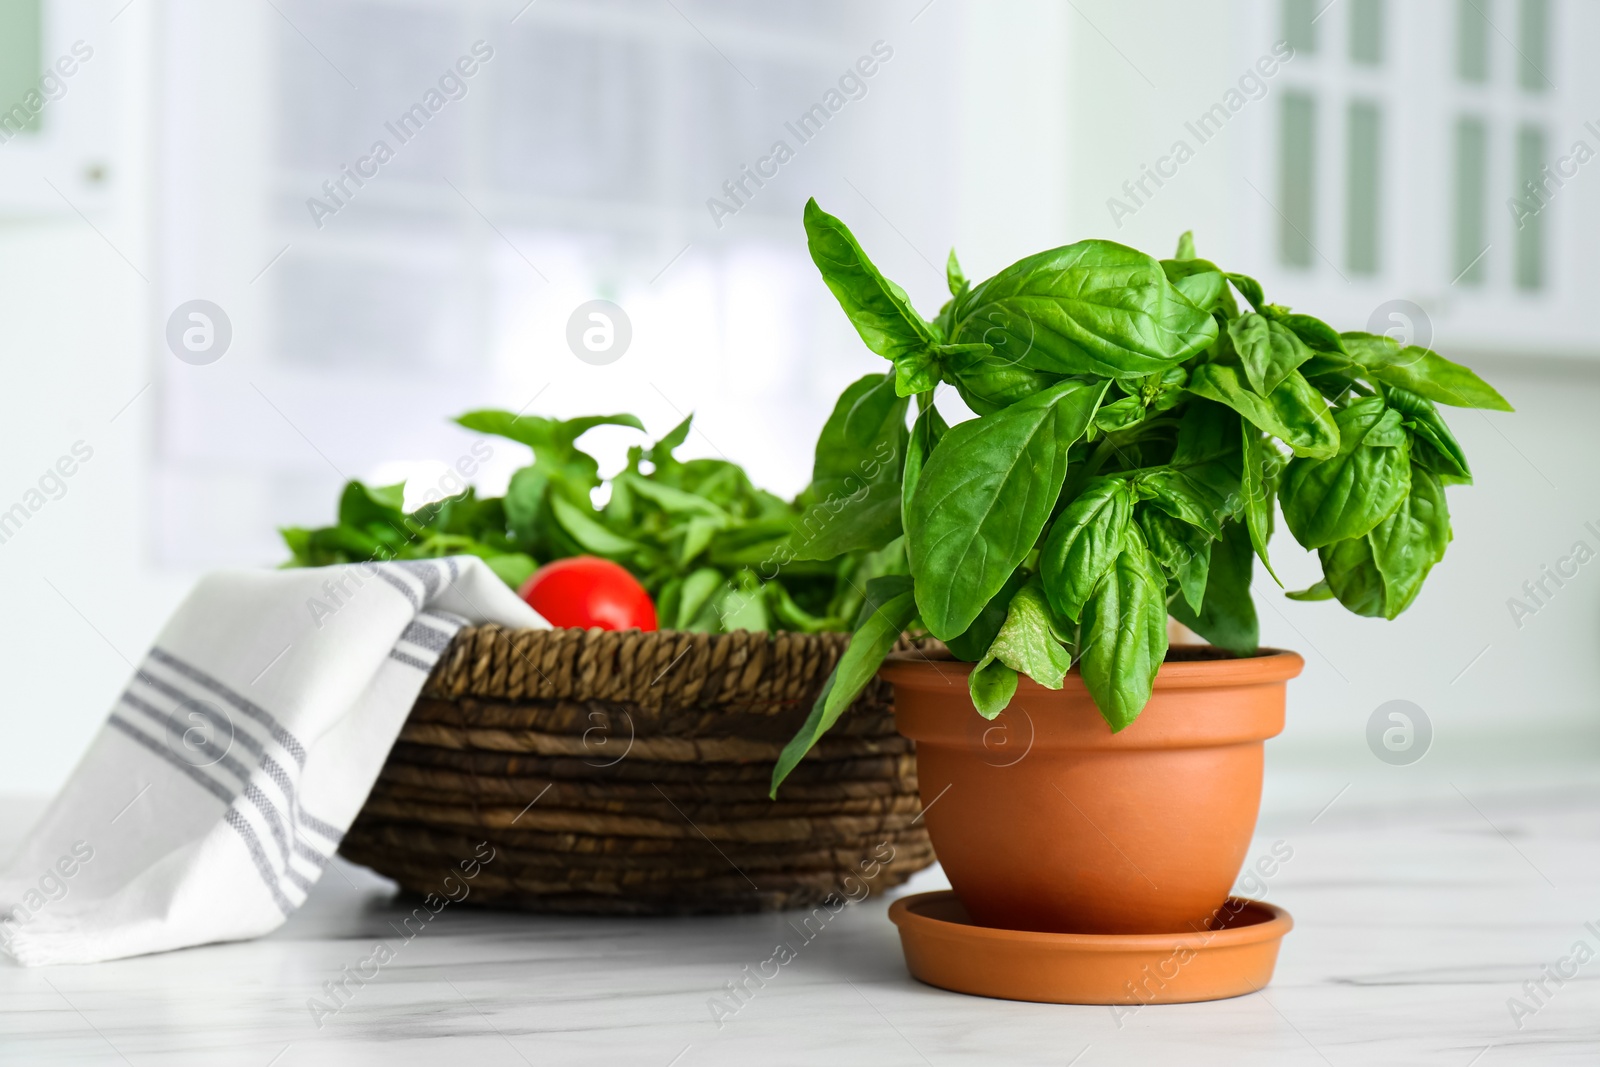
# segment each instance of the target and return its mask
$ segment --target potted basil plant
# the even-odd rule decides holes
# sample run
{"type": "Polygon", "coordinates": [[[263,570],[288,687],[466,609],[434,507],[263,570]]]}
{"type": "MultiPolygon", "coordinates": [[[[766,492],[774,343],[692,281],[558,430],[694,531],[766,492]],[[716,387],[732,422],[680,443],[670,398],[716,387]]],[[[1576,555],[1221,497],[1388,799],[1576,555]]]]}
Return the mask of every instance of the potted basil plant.
{"type": "Polygon", "coordinates": [[[880,669],[895,688],[899,729],[917,741],[921,793],[935,850],[973,921],[1006,929],[1110,934],[1199,929],[1223,902],[1241,866],[1259,808],[1264,740],[1282,730],[1285,684],[1303,665],[1296,654],[1260,649],[1250,580],[1257,560],[1269,573],[1275,499],[1292,536],[1320,558],[1324,578],[1290,598],[1335,601],[1359,615],[1392,619],[1411,604],[1452,537],[1444,488],[1471,482],[1470,467],[1436,405],[1512,410],[1499,393],[1466,367],[1384,336],[1337,331],[1321,320],[1266,301],[1261,283],[1197,257],[1191,235],[1164,261],[1110,241],[1089,240],[1032,255],[973,285],[949,257],[949,299],[932,320],[917,314],[904,290],[880,273],[845,226],[809,201],[804,218],[812,260],[867,347],[890,364],[847,388],[817,443],[811,509],[790,547],[797,559],[826,559],[859,550],[893,554],[899,565],[869,583],[849,647],[773,774],[773,791],[880,669]],[[889,652],[902,632],[927,632],[948,646],[949,660],[889,652]],[[933,400],[952,388],[977,417],[948,426],[933,400]],[[1168,649],[1168,617],[1194,629],[1210,646],[1168,649]],[[892,451],[898,463],[865,464],[892,451]]]}

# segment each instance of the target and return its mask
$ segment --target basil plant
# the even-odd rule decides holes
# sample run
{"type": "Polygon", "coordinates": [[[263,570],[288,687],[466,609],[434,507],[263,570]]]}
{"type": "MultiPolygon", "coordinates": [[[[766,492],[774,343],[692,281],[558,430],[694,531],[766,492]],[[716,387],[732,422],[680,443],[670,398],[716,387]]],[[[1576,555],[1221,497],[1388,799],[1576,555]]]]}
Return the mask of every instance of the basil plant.
{"type": "Polygon", "coordinates": [[[881,274],[843,223],[811,200],[804,215],[811,257],[866,346],[890,364],[847,388],[817,443],[811,508],[791,547],[798,560],[872,552],[898,561],[868,583],[850,645],[773,774],[775,787],[863,689],[903,631],[931,634],[973,667],[969,693],[978,712],[992,719],[1012,700],[1021,675],[1056,690],[1074,663],[1112,732],[1129,726],[1145,705],[1166,652],[1169,615],[1222,649],[1246,656],[1257,651],[1258,623],[1249,588],[1256,559],[1268,570],[1275,496],[1294,539],[1319,555],[1324,577],[1295,600],[1335,599],[1356,614],[1392,619],[1411,604],[1452,537],[1444,487],[1471,482],[1466,458],[1435,405],[1512,410],[1498,392],[1469,370],[1428,350],[1367,333],[1341,333],[1318,319],[1266,301],[1260,283],[1197,257],[1189,233],[1164,261],[1110,241],[1089,240],[1029,256],[975,285],[966,280],[952,251],[947,268],[950,298],[931,321],[917,314],[904,290],[881,274]],[[932,401],[948,387],[977,415],[949,427],[932,401]],[[900,462],[867,463],[892,453],[900,462]]]}

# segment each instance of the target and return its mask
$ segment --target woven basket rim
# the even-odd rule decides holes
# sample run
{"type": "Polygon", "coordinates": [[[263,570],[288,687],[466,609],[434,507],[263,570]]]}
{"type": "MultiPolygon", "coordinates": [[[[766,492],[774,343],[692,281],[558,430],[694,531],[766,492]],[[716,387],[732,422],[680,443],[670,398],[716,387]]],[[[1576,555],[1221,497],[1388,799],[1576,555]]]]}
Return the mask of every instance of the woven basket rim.
{"type": "MultiPolygon", "coordinates": [[[[486,624],[463,627],[443,652],[421,695],[450,700],[472,697],[508,700],[607,700],[633,704],[645,709],[680,707],[767,707],[775,710],[810,701],[851,640],[848,632],[738,631],[711,633],[671,630],[531,629],[486,624]]],[[[897,647],[916,647],[904,637],[897,647]]]]}

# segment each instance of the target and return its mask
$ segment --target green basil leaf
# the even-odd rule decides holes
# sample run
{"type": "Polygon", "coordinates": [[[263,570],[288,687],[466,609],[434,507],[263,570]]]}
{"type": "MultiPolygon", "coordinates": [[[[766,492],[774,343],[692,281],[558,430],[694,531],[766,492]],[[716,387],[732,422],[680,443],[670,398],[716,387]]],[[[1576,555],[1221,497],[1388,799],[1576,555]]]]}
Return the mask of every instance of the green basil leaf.
{"type": "Polygon", "coordinates": [[[678,619],[683,583],[683,578],[673,577],[660,584],[653,594],[656,611],[661,630],[677,630],[683,628],[675,623],[678,619]]]}
{"type": "Polygon", "coordinates": [[[850,556],[839,562],[831,565],[827,574],[835,583],[833,595],[829,598],[825,609],[828,615],[845,621],[844,629],[848,629],[850,620],[855,618],[865,600],[865,587],[870,587],[873,579],[891,575],[909,576],[909,567],[905,553],[905,543],[903,535],[880,550],[850,556]]]}
{"type": "Polygon", "coordinates": [[[519,589],[537,569],[537,564],[531,557],[523,553],[508,553],[486,556],[484,560],[489,569],[508,586],[514,589],[519,589]]]}
{"type": "Polygon", "coordinates": [[[319,555],[323,552],[335,552],[335,558],[320,560],[324,563],[357,560],[387,558],[406,551],[408,545],[426,535],[425,526],[418,516],[407,516],[403,510],[404,483],[379,487],[368,486],[357,480],[350,480],[342,490],[338,506],[338,525],[324,530],[305,531],[304,545],[310,554],[319,555]]]}
{"type": "Polygon", "coordinates": [[[1214,646],[1242,655],[1253,655],[1257,650],[1259,639],[1259,623],[1250,589],[1254,556],[1247,531],[1238,522],[1225,526],[1222,538],[1213,544],[1204,598],[1201,609],[1197,612],[1191,609],[1183,598],[1174,599],[1167,605],[1172,617],[1192,629],[1214,646]]]}
{"type": "Polygon", "coordinates": [[[682,534],[675,553],[679,566],[685,566],[708,548],[716,534],[729,525],[729,519],[714,517],[694,517],[682,526],[682,534]]]}
{"type": "MultiPolygon", "coordinates": [[[[1037,577],[1020,588],[1012,598],[1004,622],[974,673],[978,673],[995,660],[1027,676],[1048,689],[1060,689],[1072,662],[1070,654],[1058,638],[1050,613],[1050,608],[1037,577]]],[[[1002,704],[991,711],[979,707],[991,719],[1006,706],[1002,704]]]]}
{"type": "Polygon", "coordinates": [[[1338,454],[1328,460],[1295,459],[1286,468],[1280,491],[1285,520],[1292,534],[1305,548],[1318,548],[1367,534],[1399,505],[1411,487],[1409,452],[1399,412],[1387,407],[1381,397],[1366,397],[1336,413],[1341,442],[1338,454]]]}
{"type": "Polygon", "coordinates": [[[1131,538],[1084,606],[1080,638],[1080,666],[1083,679],[1100,712],[1115,733],[1130,725],[1148,702],[1156,675],[1167,650],[1166,612],[1164,583],[1158,578],[1154,564],[1144,546],[1131,538]]]}
{"type": "Polygon", "coordinates": [[[1285,591],[1285,597],[1297,601],[1310,602],[1334,599],[1334,594],[1325,579],[1321,579],[1306,589],[1295,591],[1285,591]]]}
{"type": "Polygon", "coordinates": [[[1204,259],[1180,258],[1159,261],[1166,276],[1176,289],[1198,308],[1208,313],[1223,308],[1235,310],[1227,293],[1227,284],[1223,274],[1215,265],[1204,259]]]}
{"type": "Polygon", "coordinates": [[[773,772],[770,795],[775,797],[779,785],[815,744],[820,737],[859,696],[917,613],[911,579],[906,576],[885,576],[868,582],[867,594],[848,646],[826,681],[804,724],[782,751],[773,772]]]}
{"type": "Polygon", "coordinates": [[[1103,405],[1097,410],[1093,422],[1094,427],[1103,434],[1126,429],[1144,420],[1146,410],[1142,399],[1137,396],[1127,396],[1117,401],[1103,405]]]}
{"type": "Polygon", "coordinates": [[[791,543],[795,560],[826,560],[856,550],[880,548],[901,533],[902,472],[909,434],[905,424],[908,400],[897,395],[893,372],[866,376],[845,389],[817,440],[812,482],[802,497],[807,505],[791,543]]]}
{"type": "Polygon", "coordinates": [[[1175,518],[1203,530],[1211,539],[1220,536],[1223,521],[1231,512],[1230,502],[1203,482],[1191,477],[1189,473],[1169,468],[1159,468],[1140,475],[1134,480],[1133,487],[1136,498],[1149,501],[1175,518]]]}
{"type": "Polygon", "coordinates": [[[1392,620],[1413,603],[1430,569],[1442,559],[1452,535],[1444,489],[1438,478],[1428,471],[1412,467],[1409,495],[1392,514],[1377,525],[1368,536],[1374,564],[1384,583],[1384,616],[1392,620]]]}
{"type": "Polygon", "coordinates": [[[896,392],[902,396],[912,396],[927,392],[949,376],[945,368],[951,362],[970,364],[984,359],[992,354],[992,346],[982,342],[961,344],[937,344],[900,357],[895,362],[896,392]]]}
{"type": "Polygon", "coordinates": [[[454,421],[468,429],[502,436],[529,446],[534,452],[534,463],[513,473],[504,500],[504,512],[517,546],[542,559],[583,549],[583,544],[552,521],[547,497],[565,496],[569,502],[586,507],[589,492],[600,484],[597,461],[576,447],[577,438],[599,425],[617,425],[643,430],[643,425],[634,415],[622,414],[559,420],[494,410],[468,412],[454,421]]]}
{"type": "Polygon", "coordinates": [[[1402,347],[1395,339],[1386,335],[1357,331],[1342,333],[1341,338],[1345,344],[1349,359],[1355,366],[1362,368],[1372,364],[1381,365],[1395,362],[1402,347]]]}
{"type": "Polygon", "coordinates": [[[1263,291],[1259,282],[1248,276],[1231,272],[1226,274],[1227,278],[1239,292],[1259,314],[1266,306],[1263,291]]]}
{"type": "Polygon", "coordinates": [[[933,347],[920,347],[902,354],[894,360],[893,371],[896,394],[902,397],[910,397],[933,389],[941,381],[941,366],[939,358],[933,347]]]}
{"type": "Polygon", "coordinates": [[[760,590],[765,600],[765,606],[777,629],[799,633],[816,633],[828,628],[828,619],[813,615],[798,604],[780,581],[775,580],[762,583],[760,590]]]}
{"type": "Polygon", "coordinates": [[[1263,313],[1290,330],[1308,347],[1316,352],[1338,355],[1347,354],[1341,335],[1325,322],[1312,316],[1289,312],[1286,308],[1270,305],[1263,309],[1263,313]]]}
{"type": "Polygon", "coordinates": [[[338,508],[338,520],[340,524],[359,528],[375,525],[403,528],[405,517],[403,507],[404,483],[378,487],[368,486],[357,480],[350,480],[342,492],[338,508]]]}
{"type": "Polygon", "coordinates": [[[1045,592],[1056,612],[1066,619],[1078,622],[1083,607],[1102,577],[1114,563],[1124,546],[1132,512],[1132,498],[1127,482],[1122,479],[1100,477],[1090,481],[1054,520],[1040,555],[1041,575],[1045,592]]]}
{"type": "Polygon", "coordinates": [[[781,581],[771,580],[762,584],[761,589],[766,598],[768,609],[775,623],[783,630],[802,633],[815,633],[839,629],[839,620],[830,616],[819,616],[807,611],[796,602],[781,581]]]}
{"type": "Polygon", "coordinates": [[[969,696],[976,710],[986,719],[993,719],[1007,707],[1013,698],[1019,683],[1019,671],[994,658],[987,657],[973,667],[969,675],[969,696]]]}
{"type": "Polygon", "coordinates": [[[610,494],[602,511],[607,525],[614,529],[630,529],[638,520],[636,516],[636,499],[628,480],[629,476],[636,476],[633,469],[626,469],[613,479],[610,486],[610,494]]]}
{"type": "Polygon", "coordinates": [[[770,519],[753,520],[718,532],[713,538],[710,550],[711,563],[732,570],[747,567],[759,568],[768,573],[773,562],[781,560],[810,574],[835,573],[837,565],[794,560],[790,544],[795,532],[796,515],[787,513],[770,519]]]}
{"type": "Polygon", "coordinates": [[[590,513],[560,495],[551,495],[549,502],[556,521],[586,552],[609,558],[620,558],[629,556],[641,547],[639,542],[617,534],[605,527],[590,513]]]}
{"type": "Polygon", "coordinates": [[[1173,259],[1181,261],[1197,259],[1194,239],[1192,230],[1183,232],[1179,239],[1173,259]]]}
{"type": "Polygon", "coordinates": [[[1385,612],[1385,588],[1383,579],[1375,563],[1369,537],[1362,536],[1335,542],[1317,549],[1326,583],[1334,595],[1345,608],[1355,614],[1368,617],[1382,617],[1385,612]]]}
{"type": "Polygon", "coordinates": [[[1452,406],[1508,411],[1515,410],[1495,389],[1469,369],[1425,348],[1414,346],[1401,347],[1390,337],[1361,333],[1343,334],[1348,351],[1370,377],[1385,384],[1405,389],[1434,402],[1452,406]]]}
{"type": "Polygon", "coordinates": [[[531,466],[518,469],[510,478],[504,499],[504,508],[508,526],[520,546],[532,547],[542,533],[546,494],[550,481],[550,471],[537,462],[531,466]]]}
{"type": "Polygon", "coordinates": [[[1195,611],[1201,610],[1206,587],[1214,537],[1205,530],[1174,517],[1157,507],[1142,504],[1135,509],[1136,520],[1145,538],[1152,556],[1167,574],[1175,580],[1183,597],[1195,611]]]}
{"type": "Polygon", "coordinates": [[[1471,484],[1472,478],[1464,452],[1433,403],[1409,391],[1387,385],[1382,392],[1390,406],[1401,412],[1406,429],[1412,434],[1412,462],[1438,475],[1445,484],[1471,484]]]}
{"type": "Polygon", "coordinates": [[[937,577],[916,586],[921,617],[933,635],[943,640],[963,632],[1031,550],[1052,511],[1065,478],[1067,449],[1082,436],[1107,386],[1066,380],[991,415],[967,421],[951,428],[934,449],[922,471],[907,515],[906,532],[912,572],[937,577]]]}
{"type": "Polygon", "coordinates": [[[1181,366],[1171,368],[1159,375],[1152,375],[1126,383],[1118,383],[1119,387],[1141,398],[1151,412],[1157,413],[1169,410],[1188,398],[1184,388],[1188,379],[1188,371],[1181,366]]]}
{"type": "Polygon", "coordinates": [[[1232,460],[1217,460],[1189,467],[1183,472],[1196,490],[1208,511],[1219,523],[1237,517],[1242,511],[1244,500],[1241,481],[1242,463],[1237,454],[1232,460]]]}
{"type": "Polygon", "coordinates": [[[1288,594],[1296,600],[1314,600],[1335,597],[1352,613],[1369,617],[1395,618],[1414,601],[1429,571],[1443,556],[1452,535],[1442,482],[1430,472],[1415,465],[1410,472],[1409,492],[1398,508],[1366,535],[1338,541],[1318,549],[1325,579],[1305,591],[1288,594]]]}
{"type": "Polygon", "coordinates": [[[1298,372],[1290,372],[1269,396],[1262,397],[1250,389],[1237,368],[1210,362],[1194,368],[1187,387],[1192,393],[1228,406],[1261,429],[1283,441],[1300,457],[1327,458],[1337,453],[1340,437],[1334,418],[1321,394],[1298,372]]]}
{"type": "Polygon", "coordinates": [[[1383,414],[1375,420],[1360,439],[1361,445],[1365,447],[1386,448],[1400,448],[1408,444],[1409,438],[1405,431],[1403,418],[1399,412],[1391,408],[1382,411],[1388,406],[1381,397],[1364,398],[1369,401],[1377,401],[1383,414]]]}
{"type": "Polygon", "coordinates": [[[1469,470],[1464,473],[1459,457],[1450,455],[1440,446],[1425,438],[1412,427],[1414,434],[1411,450],[1412,462],[1438,477],[1445,486],[1474,484],[1469,470]]]}
{"type": "Polygon", "coordinates": [[[670,618],[672,629],[686,630],[706,607],[712,596],[724,583],[725,579],[717,569],[704,567],[696,570],[682,580],[676,599],[675,610],[670,616],[663,612],[660,621],[664,622],[670,618]]]}
{"type": "Polygon", "coordinates": [[[741,630],[755,632],[771,630],[771,624],[761,584],[751,571],[746,570],[725,585],[708,607],[714,610],[716,618],[715,632],[733,632],[741,630]]]}
{"type": "Polygon", "coordinates": [[[947,257],[946,272],[947,285],[952,298],[960,299],[970,287],[970,283],[965,276],[959,263],[953,247],[947,257]]]}
{"type": "Polygon", "coordinates": [[[935,344],[939,340],[930,326],[917,314],[904,290],[884,277],[862,250],[853,235],[840,220],[826,213],[811,198],[803,209],[809,251],[823,278],[869,350],[898,364],[899,358],[935,344]]]}
{"type": "Polygon", "coordinates": [[[989,342],[999,357],[1022,366],[1055,373],[1127,378],[1160,372],[1207,348],[1217,335],[1216,322],[1173,287],[1157,261],[1133,249],[1106,241],[1086,241],[1025,258],[974,288],[960,306],[952,342],[989,342]]]}
{"type": "Polygon", "coordinates": [[[363,545],[358,554],[348,554],[333,542],[355,532],[338,525],[330,527],[315,529],[299,527],[280,527],[278,532],[291,554],[291,561],[285,566],[302,567],[318,566],[339,562],[347,562],[351,559],[370,559],[369,553],[378,547],[376,542],[364,535],[359,535],[363,545]]]}
{"type": "Polygon", "coordinates": [[[1241,485],[1245,525],[1255,552],[1275,582],[1282,586],[1270,563],[1267,547],[1272,533],[1274,508],[1278,479],[1283,465],[1281,457],[1258,428],[1241,420],[1243,439],[1243,474],[1241,485]]]}
{"type": "Polygon", "coordinates": [[[942,416],[930,400],[917,417],[908,438],[902,477],[902,518],[909,507],[917,484],[927,459],[949,428],[942,416]]]}
{"type": "Polygon", "coordinates": [[[1301,365],[1300,372],[1330,401],[1339,399],[1348,393],[1355,382],[1364,377],[1365,372],[1359,365],[1341,355],[1314,352],[1311,358],[1301,365]]]}
{"type": "Polygon", "coordinates": [[[665,468],[677,463],[674,453],[676,449],[684,444],[691,429],[693,414],[687,416],[667,434],[657,441],[644,453],[659,473],[665,468]]]}
{"type": "Polygon", "coordinates": [[[589,430],[602,425],[617,425],[644,431],[644,426],[636,416],[625,414],[583,417],[565,421],[495,410],[480,410],[467,413],[453,420],[463,427],[478,432],[501,436],[528,445],[538,455],[541,449],[552,449],[559,453],[570,449],[578,437],[589,430]]]}
{"type": "Polygon", "coordinates": [[[965,631],[945,641],[946,647],[957,659],[968,662],[977,662],[983,659],[1005,621],[1013,597],[1027,580],[1027,575],[1019,568],[1007,580],[998,593],[992,597],[965,631]]]}
{"type": "Polygon", "coordinates": [[[1172,457],[1173,467],[1191,468],[1220,461],[1224,466],[1238,467],[1241,451],[1238,428],[1242,421],[1239,415],[1227,406],[1202,399],[1192,401],[1182,414],[1182,421],[1172,457]]]}
{"type": "Polygon", "coordinates": [[[979,416],[992,414],[1060,381],[1061,376],[1027,368],[995,354],[991,345],[967,345],[946,346],[942,365],[945,378],[952,383],[965,403],[979,416]]]}
{"type": "Polygon", "coordinates": [[[701,496],[631,472],[622,472],[612,480],[613,493],[621,485],[630,494],[651,501],[669,515],[678,516],[695,516],[725,520],[730,517],[723,508],[701,496]]]}
{"type": "Polygon", "coordinates": [[[1296,370],[1312,356],[1312,352],[1298,336],[1285,325],[1256,313],[1248,313],[1228,323],[1229,336],[1240,359],[1252,388],[1261,396],[1269,396],[1290,373],[1296,370]]]}

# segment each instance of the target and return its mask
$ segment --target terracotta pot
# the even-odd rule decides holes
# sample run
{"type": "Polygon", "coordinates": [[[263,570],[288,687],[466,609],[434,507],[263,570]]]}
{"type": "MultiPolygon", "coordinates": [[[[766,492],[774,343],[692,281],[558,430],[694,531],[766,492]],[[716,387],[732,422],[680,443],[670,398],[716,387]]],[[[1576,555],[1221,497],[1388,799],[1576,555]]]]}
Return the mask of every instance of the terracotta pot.
{"type": "Polygon", "coordinates": [[[1150,702],[1133,725],[1113,735],[1075,671],[1056,692],[1023,678],[1010,707],[992,722],[980,718],[967,693],[968,663],[898,653],[885,662],[881,675],[894,686],[897,729],[917,742],[918,778],[927,826],[939,861],[974,923],[1012,930],[1091,934],[1184,932],[1202,928],[1224,902],[1242,866],[1258,816],[1265,740],[1283,729],[1286,683],[1304,667],[1298,654],[1265,649],[1255,658],[1226,658],[1206,647],[1161,667],[1150,702]]]}

